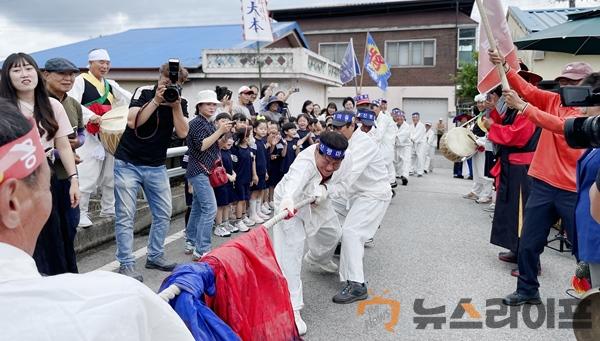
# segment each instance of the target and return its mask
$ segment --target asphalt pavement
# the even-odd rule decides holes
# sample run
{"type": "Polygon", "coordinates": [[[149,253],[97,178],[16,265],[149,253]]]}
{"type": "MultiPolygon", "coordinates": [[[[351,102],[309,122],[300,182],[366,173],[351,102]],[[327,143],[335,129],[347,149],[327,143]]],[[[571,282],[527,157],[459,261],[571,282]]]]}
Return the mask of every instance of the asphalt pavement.
{"type": "MultiPolygon", "coordinates": [[[[304,340],[575,340],[566,312],[574,301],[565,293],[575,266],[574,258],[569,254],[546,249],[542,256],[541,294],[544,306],[508,308],[498,304],[498,300],[516,289],[516,278],[510,276],[510,270],[516,265],[500,262],[496,256],[502,249],[489,243],[491,224],[490,214],[482,210],[485,206],[461,197],[471,189],[472,181],[452,178],[451,164],[437,155],[434,163],[437,167],[433,173],[420,178],[410,177],[408,186],[399,186],[375,239],[375,247],[366,249],[364,263],[370,296],[366,304],[337,305],[330,300],[342,286],[337,275],[313,273],[303,268],[303,280],[305,307],[302,312],[309,329],[304,340]],[[399,308],[399,314],[392,313],[399,308]]],[[[113,243],[86,252],[78,258],[80,271],[85,272],[100,268],[113,269],[115,247],[113,243]]],[[[183,252],[183,215],[172,220],[165,257],[180,262],[191,261],[183,252]]],[[[146,285],[156,291],[167,274],[159,271],[144,269],[143,248],[147,242],[147,234],[135,237],[135,251],[140,249],[137,267],[143,273],[146,285]]],[[[213,237],[213,242],[218,245],[229,239],[213,237]]]]}

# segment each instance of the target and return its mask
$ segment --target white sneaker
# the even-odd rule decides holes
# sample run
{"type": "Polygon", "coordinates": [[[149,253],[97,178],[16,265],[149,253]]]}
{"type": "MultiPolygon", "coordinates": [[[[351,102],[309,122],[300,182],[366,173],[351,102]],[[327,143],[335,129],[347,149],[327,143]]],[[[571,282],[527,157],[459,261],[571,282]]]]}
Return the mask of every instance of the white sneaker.
{"type": "Polygon", "coordinates": [[[259,212],[267,216],[271,216],[270,215],[272,211],[270,209],[266,208],[263,206],[260,210],[259,212]]]}
{"type": "Polygon", "coordinates": [[[244,220],[239,220],[235,225],[236,228],[241,232],[246,232],[250,230],[250,228],[242,221],[244,220]]]}
{"type": "Polygon", "coordinates": [[[255,214],[256,215],[253,215],[249,218],[255,222],[255,224],[260,224],[264,223],[264,220],[259,216],[255,214]]]}
{"type": "Polygon", "coordinates": [[[194,244],[188,241],[185,242],[184,253],[187,254],[192,254],[195,248],[194,244]]]}
{"type": "Polygon", "coordinates": [[[231,222],[226,222],[225,225],[226,229],[231,233],[235,233],[239,232],[239,228],[234,224],[229,223],[231,222]]]}
{"type": "Polygon", "coordinates": [[[87,214],[83,214],[81,215],[80,216],[80,220],[78,226],[79,227],[83,228],[87,228],[93,225],[93,224],[88,215],[87,214]]]}
{"type": "Polygon", "coordinates": [[[268,221],[266,220],[270,219],[270,215],[268,214],[266,214],[260,210],[257,213],[258,216],[265,221],[268,221]]]}
{"type": "Polygon", "coordinates": [[[367,240],[364,245],[365,248],[371,248],[375,247],[374,240],[375,239],[371,238],[367,240]]]}
{"type": "Polygon", "coordinates": [[[301,336],[306,334],[307,330],[307,326],[305,322],[303,320],[300,314],[300,311],[298,310],[294,310],[294,315],[295,323],[299,333],[301,336]]]}
{"type": "Polygon", "coordinates": [[[272,210],[273,210],[275,209],[274,202],[272,201],[268,203],[269,208],[272,210]]]}
{"type": "Polygon", "coordinates": [[[261,209],[262,212],[268,214],[272,212],[272,208],[270,207],[268,203],[267,204],[266,202],[262,204],[261,209]]]}
{"type": "Polygon", "coordinates": [[[249,226],[253,226],[257,223],[255,221],[246,216],[246,217],[242,218],[244,219],[242,220],[245,225],[249,227],[249,226]]]}
{"type": "Polygon", "coordinates": [[[336,273],[338,270],[338,266],[334,262],[330,260],[328,263],[324,264],[318,263],[311,258],[308,252],[304,255],[304,260],[310,267],[321,270],[328,273],[336,273]]]}
{"type": "Polygon", "coordinates": [[[195,250],[194,249],[192,256],[192,261],[196,262],[197,261],[198,261],[208,253],[209,252],[207,252],[200,254],[195,250]]]}
{"type": "Polygon", "coordinates": [[[222,224],[218,224],[215,228],[213,234],[220,237],[230,237],[231,235],[231,234],[225,227],[223,223],[222,224]]]}

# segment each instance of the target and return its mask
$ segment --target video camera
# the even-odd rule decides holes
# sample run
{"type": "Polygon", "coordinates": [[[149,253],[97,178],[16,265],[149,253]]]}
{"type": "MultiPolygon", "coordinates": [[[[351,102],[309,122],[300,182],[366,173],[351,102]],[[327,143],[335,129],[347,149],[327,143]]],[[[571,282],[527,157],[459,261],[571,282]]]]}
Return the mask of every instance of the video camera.
{"type": "Polygon", "coordinates": [[[179,75],[180,63],[179,59],[169,59],[168,64],[169,62],[169,69],[168,74],[171,84],[167,86],[163,94],[163,98],[164,98],[166,102],[172,103],[176,101],[180,98],[182,87],[177,83],[179,79],[179,75]]]}
{"type": "Polygon", "coordinates": [[[227,95],[230,100],[232,97],[232,92],[230,89],[229,91],[227,87],[216,86],[216,87],[215,91],[217,96],[217,100],[222,101],[222,99],[227,95]]]}
{"type": "MultiPolygon", "coordinates": [[[[564,126],[564,132],[565,138],[569,146],[573,148],[596,148],[600,147],[600,116],[595,116],[591,117],[585,117],[571,118],[566,120],[564,126]]],[[[559,91],[561,98],[561,102],[564,106],[577,107],[583,107],[600,106],[600,92],[594,92],[593,88],[589,86],[564,86],[559,91]]]]}

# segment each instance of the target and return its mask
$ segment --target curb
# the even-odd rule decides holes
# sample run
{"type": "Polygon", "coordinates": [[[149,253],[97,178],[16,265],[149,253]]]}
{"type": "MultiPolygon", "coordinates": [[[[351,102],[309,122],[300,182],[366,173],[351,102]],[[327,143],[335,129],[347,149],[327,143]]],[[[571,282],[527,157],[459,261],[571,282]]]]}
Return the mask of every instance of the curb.
{"type": "MultiPolygon", "coordinates": [[[[75,252],[80,253],[109,242],[115,242],[114,225],[114,218],[102,217],[98,216],[98,212],[93,212],[91,218],[94,223],[92,227],[86,229],[78,228],[74,243],[75,252]]],[[[140,200],[137,204],[137,209],[134,224],[134,233],[138,233],[147,229],[150,227],[152,220],[151,212],[146,201],[140,200]]],[[[180,214],[186,211],[185,195],[183,186],[172,187],[172,217],[180,214]]]]}

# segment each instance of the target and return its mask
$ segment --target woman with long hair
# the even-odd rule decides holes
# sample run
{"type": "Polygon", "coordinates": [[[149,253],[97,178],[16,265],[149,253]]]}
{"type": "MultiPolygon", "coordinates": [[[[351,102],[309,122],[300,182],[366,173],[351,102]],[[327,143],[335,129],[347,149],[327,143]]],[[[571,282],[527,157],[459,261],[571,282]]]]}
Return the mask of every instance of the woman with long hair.
{"type": "MultiPolygon", "coordinates": [[[[59,101],[49,97],[40,71],[35,61],[30,55],[23,53],[13,53],[6,58],[2,66],[0,82],[0,97],[6,98],[18,108],[24,116],[36,122],[40,133],[41,142],[46,151],[51,169],[55,159],[60,158],[71,182],[69,193],[71,207],[77,207],[79,203],[79,185],[74,156],[67,136],[74,132],[66,113],[59,101]]],[[[58,203],[53,202],[53,209],[50,216],[38,238],[34,255],[39,272],[48,275],[53,275],[68,272],[77,272],[77,268],[73,244],[70,240],[68,226],[61,226],[59,215],[56,208],[58,203]]],[[[56,177],[53,173],[51,181],[53,194],[58,190],[56,177]]],[[[53,195],[54,200],[59,196],[53,195]]]]}
{"type": "Polygon", "coordinates": [[[314,112],[314,106],[312,101],[308,100],[307,100],[303,103],[301,112],[306,115],[310,118],[317,118],[316,114],[314,112]]]}

